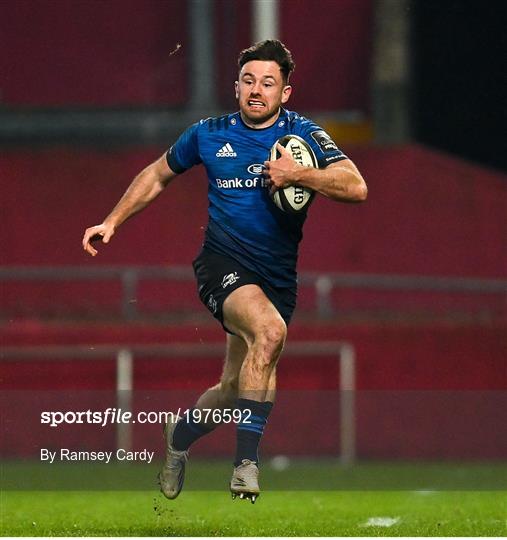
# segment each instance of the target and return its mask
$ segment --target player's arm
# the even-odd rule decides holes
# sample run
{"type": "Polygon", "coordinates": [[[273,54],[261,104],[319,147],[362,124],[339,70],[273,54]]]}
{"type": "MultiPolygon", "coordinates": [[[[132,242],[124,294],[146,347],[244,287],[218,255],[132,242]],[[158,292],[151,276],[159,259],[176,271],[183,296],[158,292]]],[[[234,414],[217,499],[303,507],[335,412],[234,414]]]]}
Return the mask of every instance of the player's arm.
{"type": "Polygon", "coordinates": [[[344,202],[362,202],[366,200],[367,196],[367,186],[362,176],[353,162],[349,159],[343,159],[343,160],[333,163],[322,169],[303,167],[297,170],[293,183],[299,185],[312,189],[333,200],[344,202]]]}
{"type": "Polygon", "coordinates": [[[83,249],[94,257],[98,251],[93,247],[91,242],[102,238],[102,243],[108,243],[118,227],[127,219],[142,210],[160,194],[163,190],[176,175],[175,171],[172,171],[167,162],[165,154],[147,167],[136,176],[128,188],[114,208],[101,224],[86,229],[82,242],[83,249]]]}
{"type": "Polygon", "coordinates": [[[367,199],[367,186],[361,174],[355,165],[349,158],[333,163],[322,169],[318,169],[311,167],[305,167],[295,162],[289,152],[279,144],[278,149],[281,155],[279,159],[265,162],[266,171],[265,176],[272,182],[271,191],[293,185],[300,185],[311,189],[333,200],[344,202],[361,202],[367,199]]]}

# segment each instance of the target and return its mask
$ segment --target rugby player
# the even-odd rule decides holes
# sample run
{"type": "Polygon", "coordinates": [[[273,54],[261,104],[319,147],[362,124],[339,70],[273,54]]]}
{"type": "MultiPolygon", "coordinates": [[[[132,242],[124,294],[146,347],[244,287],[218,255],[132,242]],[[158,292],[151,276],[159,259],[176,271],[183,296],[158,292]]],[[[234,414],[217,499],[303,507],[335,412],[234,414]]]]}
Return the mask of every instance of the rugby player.
{"type": "MultiPolygon", "coordinates": [[[[100,238],[106,245],[123,222],[153,201],[173,179],[195,165],[203,163],[209,183],[209,219],[202,250],[193,263],[200,299],[223,327],[227,335],[225,360],[220,381],[202,394],[193,409],[242,410],[242,415],[237,425],[236,454],[230,488],[232,495],[254,501],[260,492],[258,481],[258,446],[274,401],[276,385],[276,364],[284,346],[287,330],[296,302],[296,270],[297,254],[306,212],[295,214],[282,212],[270,198],[270,192],[292,185],[305,186],[333,200],[343,202],[361,202],[367,198],[366,183],[354,163],[342,153],[326,132],[312,121],[284,108],[291,95],[290,76],[295,66],[290,52],[279,40],[265,40],[239,53],[239,74],[234,88],[240,111],[216,118],[206,118],[189,127],[161,157],[138,174],[118,203],[102,223],[87,229],[82,242],[85,250],[94,257],[98,252],[91,242],[100,238]],[[296,163],[286,149],[279,145],[280,158],[274,161],[265,161],[275,141],[288,134],[298,135],[310,145],[317,159],[319,168],[305,167],[296,163]]],[[[172,418],[165,427],[166,459],[159,476],[161,490],[168,499],[175,499],[182,489],[189,446],[224,421],[201,423],[195,421],[194,414],[181,418],[172,418]]]]}

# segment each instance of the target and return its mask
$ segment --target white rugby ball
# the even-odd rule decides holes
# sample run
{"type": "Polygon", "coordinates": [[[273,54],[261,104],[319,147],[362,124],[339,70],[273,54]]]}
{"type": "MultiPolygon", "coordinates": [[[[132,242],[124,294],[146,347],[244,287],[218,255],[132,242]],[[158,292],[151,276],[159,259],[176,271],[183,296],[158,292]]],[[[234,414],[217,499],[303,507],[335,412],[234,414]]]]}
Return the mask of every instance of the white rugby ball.
{"type": "MultiPolygon", "coordinates": [[[[315,192],[308,188],[300,186],[290,186],[285,188],[276,190],[272,196],[272,200],[280,210],[290,213],[296,214],[305,211],[309,206],[313,200],[315,192]]],[[[313,151],[309,144],[303,139],[297,135],[289,134],[277,140],[271,149],[269,158],[270,162],[280,158],[280,153],[276,147],[279,144],[286,148],[296,162],[304,166],[318,168],[317,160],[313,151]]]]}

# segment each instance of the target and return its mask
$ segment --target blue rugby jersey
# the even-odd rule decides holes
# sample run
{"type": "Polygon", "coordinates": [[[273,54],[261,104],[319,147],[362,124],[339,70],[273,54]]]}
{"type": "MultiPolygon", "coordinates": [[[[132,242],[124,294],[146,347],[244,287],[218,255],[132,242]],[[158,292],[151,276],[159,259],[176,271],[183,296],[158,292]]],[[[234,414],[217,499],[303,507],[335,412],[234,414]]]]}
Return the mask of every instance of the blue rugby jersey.
{"type": "Polygon", "coordinates": [[[287,134],[297,134],[309,143],[315,153],[320,168],[346,158],[329,136],[315,123],[293,112],[282,109],[278,119],[272,126],[261,129],[252,129],[244,124],[239,112],[221,117],[202,120],[188,128],[167,152],[167,162],[174,172],[181,173],[195,165],[202,163],[206,169],[208,178],[209,218],[204,245],[217,253],[231,257],[276,287],[294,287],[297,280],[296,269],[298,245],[302,237],[302,227],[306,218],[306,212],[294,215],[283,212],[271,201],[262,173],[262,167],[275,141],[287,134]]]}

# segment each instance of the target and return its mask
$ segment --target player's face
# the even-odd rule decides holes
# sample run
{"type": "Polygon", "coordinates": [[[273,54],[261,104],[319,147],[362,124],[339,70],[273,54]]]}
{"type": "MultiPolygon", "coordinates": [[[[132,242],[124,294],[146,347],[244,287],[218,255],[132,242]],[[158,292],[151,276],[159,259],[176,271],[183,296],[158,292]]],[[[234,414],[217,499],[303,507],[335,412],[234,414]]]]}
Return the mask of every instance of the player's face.
{"type": "Polygon", "coordinates": [[[292,88],[285,84],[279,65],[273,61],[253,60],[244,64],[235,83],[236,97],[238,101],[242,118],[247,125],[254,128],[260,128],[267,127],[275,122],[279,113],[280,106],[288,101],[292,88]]]}

